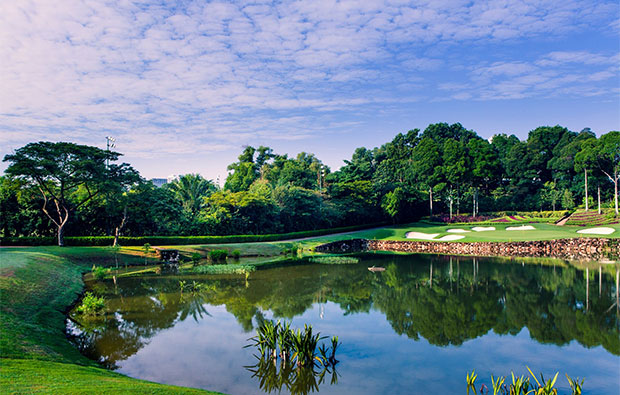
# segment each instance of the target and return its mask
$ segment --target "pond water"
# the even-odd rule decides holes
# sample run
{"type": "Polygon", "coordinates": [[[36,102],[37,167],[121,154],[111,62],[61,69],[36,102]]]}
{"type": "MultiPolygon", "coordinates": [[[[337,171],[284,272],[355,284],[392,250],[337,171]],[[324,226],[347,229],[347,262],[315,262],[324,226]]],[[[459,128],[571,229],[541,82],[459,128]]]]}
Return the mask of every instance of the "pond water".
{"type": "Polygon", "coordinates": [[[243,276],[229,277],[165,274],[118,279],[116,286],[112,281],[88,282],[86,287],[106,296],[108,312],[102,319],[78,319],[82,324],[69,329],[83,333],[77,340],[83,353],[131,377],[171,384],[203,388],[233,394],[255,394],[260,392],[359,394],[466,393],[465,374],[475,368],[480,382],[490,385],[490,375],[528,374],[526,366],[551,378],[558,370],[559,393],[569,393],[565,373],[572,377],[585,377],[584,394],[618,394],[620,390],[620,321],[618,309],[617,266],[605,265],[579,269],[556,260],[523,261],[506,259],[413,255],[365,254],[359,264],[339,265],[305,264],[261,270],[252,273],[247,281],[243,276]],[[256,349],[244,347],[262,318],[289,320],[295,329],[310,324],[323,335],[338,336],[342,344],[337,353],[337,369],[320,378],[321,368],[309,376],[283,370],[269,363],[261,365],[255,377],[256,349]],[[180,282],[202,284],[199,292],[180,291],[180,282]],[[385,267],[384,272],[369,272],[368,266],[385,267]]]}

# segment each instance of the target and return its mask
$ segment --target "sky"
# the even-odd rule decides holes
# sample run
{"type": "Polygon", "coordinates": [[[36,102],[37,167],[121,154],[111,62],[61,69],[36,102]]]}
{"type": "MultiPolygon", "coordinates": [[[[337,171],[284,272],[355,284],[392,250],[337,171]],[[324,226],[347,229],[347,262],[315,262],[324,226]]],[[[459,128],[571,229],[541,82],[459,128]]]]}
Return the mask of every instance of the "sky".
{"type": "Polygon", "coordinates": [[[523,139],[535,127],[559,124],[577,132],[588,126],[599,135],[620,128],[620,5],[617,1],[565,0],[511,0],[483,1],[435,0],[293,1],[198,1],[62,0],[0,1],[0,158],[31,141],[69,141],[106,148],[106,135],[116,138],[116,150],[146,178],[195,173],[224,182],[227,165],[235,161],[245,145],[272,147],[277,153],[295,156],[302,151],[313,153],[335,171],[359,147],[373,148],[391,140],[396,134],[437,122],[460,123],[486,139],[497,133],[512,133],[523,139]]]}

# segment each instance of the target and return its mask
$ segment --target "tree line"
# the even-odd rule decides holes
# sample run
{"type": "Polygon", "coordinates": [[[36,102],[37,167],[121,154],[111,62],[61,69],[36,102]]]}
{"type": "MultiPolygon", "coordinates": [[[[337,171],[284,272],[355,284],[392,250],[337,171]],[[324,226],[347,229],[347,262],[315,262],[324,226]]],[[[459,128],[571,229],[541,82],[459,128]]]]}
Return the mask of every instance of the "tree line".
{"type": "Polygon", "coordinates": [[[223,187],[197,174],[185,174],[159,189],[126,163],[117,164],[120,153],[77,144],[44,142],[30,143],[3,158],[9,165],[0,181],[0,236],[40,236],[56,234],[61,245],[64,235],[211,235],[280,233],[387,221],[408,222],[429,215],[454,215],[465,213],[475,216],[485,212],[573,209],[578,205],[588,209],[600,204],[613,207],[618,216],[618,182],[620,175],[620,132],[612,131],[597,137],[590,129],[574,132],[560,126],[535,128],[524,141],[513,135],[497,134],[487,141],[459,124],[438,123],[396,135],[392,140],[374,149],[359,147],[338,171],[333,171],[313,154],[303,152],[294,157],[277,153],[268,147],[245,147],[237,161],[228,166],[229,173],[223,187]]]}

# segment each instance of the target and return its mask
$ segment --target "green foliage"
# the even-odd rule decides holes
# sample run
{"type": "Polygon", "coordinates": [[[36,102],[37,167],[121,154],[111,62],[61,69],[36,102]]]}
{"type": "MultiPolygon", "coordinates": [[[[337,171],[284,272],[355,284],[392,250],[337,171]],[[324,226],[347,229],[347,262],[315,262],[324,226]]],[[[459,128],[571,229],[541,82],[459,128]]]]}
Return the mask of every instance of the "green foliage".
{"type": "Polygon", "coordinates": [[[562,205],[565,209],[570,210],[574,209],[575,208],[575,204],[572,192],[570,190],[566,189],[563,194],[562,197],[562,205]]]}
{"type": "Polygon", "coordinates": [[[222,263],[226,261],[228,255],[228,251],[226,250],[221,250],[215,249],[217,250],[213,250],[209,251],[209,259],[214,263],[222,263]]]}
{"type": "Polygon", "coordinates": [[[101,267],[93,266],[92,273],[93,277],[97,280],[103,280],[107,274],[108,272],[105,268],[101,267]]]}
{"type": "Polygon", "coordinates": [[[355,257],[341,256],[321,256],[317,257],[312,257],[308,260],[313,263],[326,264],[354,264],[359,263],[360,259],[355,257]]]}
{"type": "Polygon", "coordinates": [[[582,389],[585,379],[581,379],[581,381],[579,381],[579,376],[575,379],[573,379],[566,374],[565,373],[568,382],[571,389],[571,395],[581,395],[582,393],[582,389]]]}
{"type": "Polygon", "coordinates": [[[193,265],[197,265],[202,257],[201,256],[199,253],[195,252],[193,254],[192,252],[191,258],[190,258],[193,264],[193,265]]]}
{"type": "MultiPolygon", "coordinates": [[[[334,228],[276,234],[216,236],[156,236],[134,237],[119,237],[120,244],[124,246],[142,246],[146,243],[153,245],[191,245],[236,243],[263,242],[312,237],[341,232],[346,232],[375,227],[385,223],[370,223],[362,225],[334,228]]],[[[0,239],[0,243],[5,246],[32,246],[53,245],[55,241],[55,237],[5,237],[0,239]]],[[[113,240],[113,236],[90,236],[86,237],[65,237],[65,245],[70,246],[108,246],[112,244],[113,240]]]]}
{"type": "Polygon", "coordinates": [[[232,251],[231,255],[233,259],[238,260],[240,257],[241,256],[241,252],[238,250],[236,249],[232,251]]]}
{"type": "Polygon", "coordinates": [[[81,304],[77,307],[76,311],[81,314],[89,316],[103,314],[105,307],[105,301],[103,297],[99,297],[90,292],[86,292],[82,300],[81,304]]]}
{"type": "Polygon", "coordinates": [[[334,367],[338,362],[335,358],[336,349],[339,346],[338,337],[334,336],[331,340],[331,356],[328,356],[327,348],[323,345],[319,348],[319,342],[326,337],[320,337],[320,333],[313,333],[313,329],[311,325],[304,325],[304,330],[299,329],[295,330],[290,329],[290,323],[286,321],[283,325],[280,321],[264,320],[260,322],[256,331],[257,335],[247,340],[252,342],[245,347],[255,347],[259,353],[261,358],[266,358],[276,360],[279,356],[285,361],[295,362],[300,367],[313,368],[318,361],[321,365],[328,367],[334,367]]]}

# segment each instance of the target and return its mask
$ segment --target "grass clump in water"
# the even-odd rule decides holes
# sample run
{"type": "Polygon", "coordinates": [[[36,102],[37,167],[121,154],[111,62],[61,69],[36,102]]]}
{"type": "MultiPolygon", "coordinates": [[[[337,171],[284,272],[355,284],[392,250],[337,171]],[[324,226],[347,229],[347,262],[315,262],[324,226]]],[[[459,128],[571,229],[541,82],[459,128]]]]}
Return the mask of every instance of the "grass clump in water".
{"type": "Polygon", "coordinates": [[[200,266],[194,269],[193,272],[203,274],[231,274],[248,275],[256,270],[256,267],[252,265],[236,264],[231,264],[227,265],[206,265],[200,266]]]}
{"type": "Polygon", "coordinates": [[[322,256],[318,257],[313,257],[309,259],[310,262],[322,264],[355,264],[360,262],[360,259],[355,257],[337,256],[322,256]]]}

